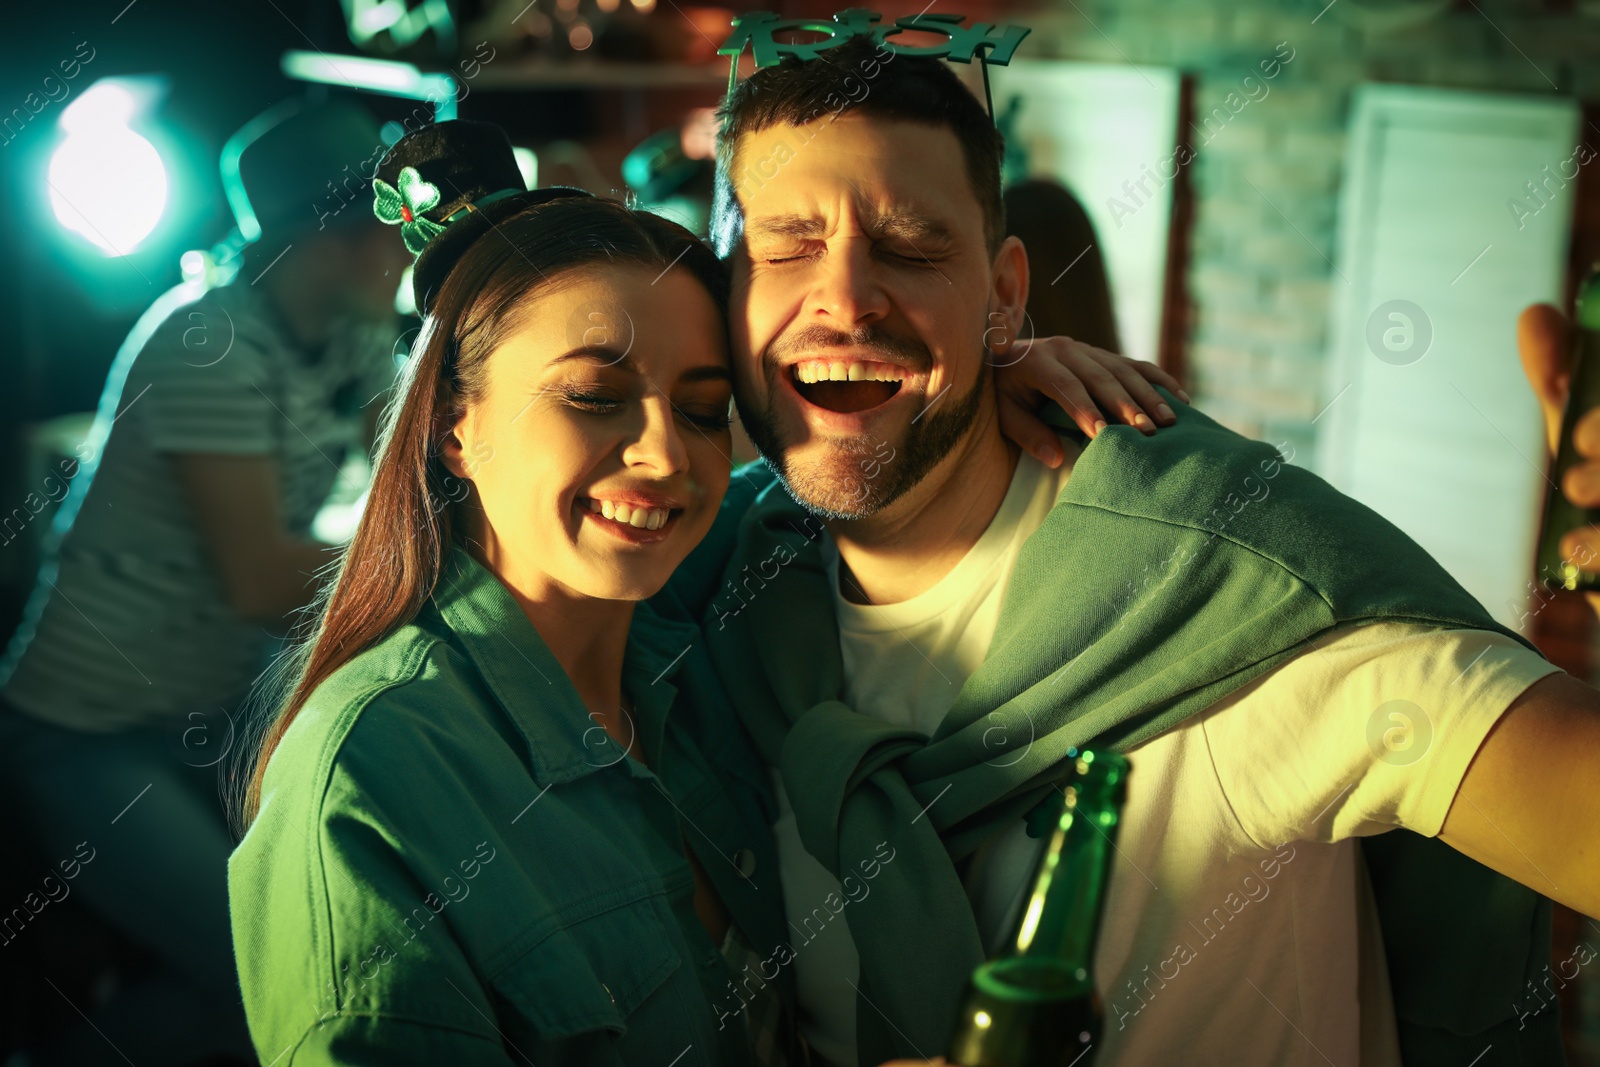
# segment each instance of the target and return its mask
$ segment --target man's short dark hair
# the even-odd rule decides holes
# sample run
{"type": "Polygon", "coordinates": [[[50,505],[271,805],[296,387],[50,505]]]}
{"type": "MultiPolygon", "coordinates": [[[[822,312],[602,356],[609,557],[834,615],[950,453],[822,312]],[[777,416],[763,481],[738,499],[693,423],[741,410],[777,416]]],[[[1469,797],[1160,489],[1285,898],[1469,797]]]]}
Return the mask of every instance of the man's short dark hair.
{"type": "Polygon", "coordinates": [[[1004,212],[1000,186],[1004,139],[983,106],[942,59],[898,55],[868,35],[856,35],[806,61],[787,55],[775,66],[760,69],[736,88],[721,109],[722,130],[719,143],[716,190],[711,231],[719,255],[731,254],[730,227],[740,138],[779,125],[797,126],[851,112],[891,121],[901,121],[951,129],[961,147],[970,183],[982,212],[986,245],[992,256],[1004,236],[1004,212]]]}

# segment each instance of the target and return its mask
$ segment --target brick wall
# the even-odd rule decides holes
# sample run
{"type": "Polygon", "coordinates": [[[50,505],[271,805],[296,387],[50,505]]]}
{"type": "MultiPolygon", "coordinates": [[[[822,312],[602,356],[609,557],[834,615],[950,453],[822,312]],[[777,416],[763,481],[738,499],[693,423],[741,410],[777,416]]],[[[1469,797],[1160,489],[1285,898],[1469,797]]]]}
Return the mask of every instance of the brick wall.
{"type": "MultiPolygon", "coordinates": [[[[1195,76],[1192,165],[1196,215],[1187,279],[1193,307],[1187,331],[1191,392],[1213,417],[1248,435],[1311,447],[1314,419],[1326,403],[1323,372],[1346,123],[1353,86],[1367,80],[1491,91],[1562,93],[1600,100],[1600,16],[1534,14],[1519,0],[1473,0],[1410,27],[1379,31],[1362,27],[1358,0],[1272,3],[1258,0],[1200,6],[1189,0],[1052,0],[1048,9],[1010,17],[1035,27],[1029,57],[1174,66],[1195,76]],[[1266,80],[1260,64],[1277,56],[1293,54],[1266,80]]],[[[1117,191],[1085,189],[1079,195],[1101,199],[1117,191]]]]}

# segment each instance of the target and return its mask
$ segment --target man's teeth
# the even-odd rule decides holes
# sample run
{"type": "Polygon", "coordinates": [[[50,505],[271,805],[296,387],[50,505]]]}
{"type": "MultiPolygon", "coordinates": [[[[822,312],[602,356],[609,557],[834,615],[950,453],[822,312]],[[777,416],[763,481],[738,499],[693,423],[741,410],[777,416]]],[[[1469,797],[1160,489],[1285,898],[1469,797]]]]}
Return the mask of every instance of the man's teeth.
{"type": "Polygon", "coordinates": [[[902,368],[890,364],[866,361],[828,361],[814,360],[801,362],[794,365],[794,373],[799,382],[810,383],[825,381],[860,381],[865,380],[895,382],[904,380],[905,374],[902,368]]]}
{"type": "Polygon", "coordinates": [[[656,530],[664,526],[670,515],[670,509],[637,507],[622,503],[589,499],[589,509],[607,519],[638,528],[656,530]]]}

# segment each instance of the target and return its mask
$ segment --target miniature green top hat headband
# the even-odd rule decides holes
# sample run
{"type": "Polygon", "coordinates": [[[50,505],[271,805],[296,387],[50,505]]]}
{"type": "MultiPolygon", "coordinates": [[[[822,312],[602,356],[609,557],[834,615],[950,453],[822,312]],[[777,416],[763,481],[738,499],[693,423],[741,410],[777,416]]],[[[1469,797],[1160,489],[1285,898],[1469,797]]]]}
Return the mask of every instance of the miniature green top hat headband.
{"type": "Polygon", "coordinates": [[[556,186],[527,191],[507,134],[493,123],[449,119],[411,131],[390,147],[380,162],[373,182],[375,194],[374,213],[383,222],[400,226],[403,242],[414,257],[412,282],[416,308],[425,315],[453,265],[478,238],[523,209],[557,198],[591,196],[586,190],[556,186]]]}
{"type": "Polygon", "coordinates": [[[858,7],[836,13],[831,20],[815,18],[781,19],[772,12],[753,12],[734,17],[732,31],[718,53],[730,56],[729,97],[737,85],[738,57],[750,46],[757,68],[773,66],[789,55],[807,61],[857,35],[871,36],[884,49],[896,55],[946,59],[967,64],[977,57],[982,70],[986,107],[994,115],[987,71],[988,64],[1008,65],[1018,45],[1032,30],[1028,27],[979,23],[963,28],[964,15],[923,13],[901,17],[891,26],[881,26],[881,14],[858,7]],[[946,36],[944,44],[928,46],[901,44],[887,38],[907,30],[932,32],[946,36]],[[775,34],[807,31],[829,35],[824,40],[797,43],[775,40],[775,34]]]}

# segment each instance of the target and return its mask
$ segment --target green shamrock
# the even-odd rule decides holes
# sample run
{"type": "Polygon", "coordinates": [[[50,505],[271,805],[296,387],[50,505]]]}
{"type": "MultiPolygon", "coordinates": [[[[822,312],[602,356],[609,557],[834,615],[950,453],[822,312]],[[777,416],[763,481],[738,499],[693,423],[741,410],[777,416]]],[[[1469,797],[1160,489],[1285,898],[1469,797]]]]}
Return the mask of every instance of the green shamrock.
{"type": "Polygon", "coordinates": [[[397,177],[398,189],[379,179],[373,179],[376,195],[374,209],[376,217],[388,224],[400,224],[405,245],[414,257],[420,253],[432,237],[444,229],[442,225],[423,217],[423,213],[438,205],[441,194],[436,186],[424,180],[414,167],[404,167],[397,177]]]}

